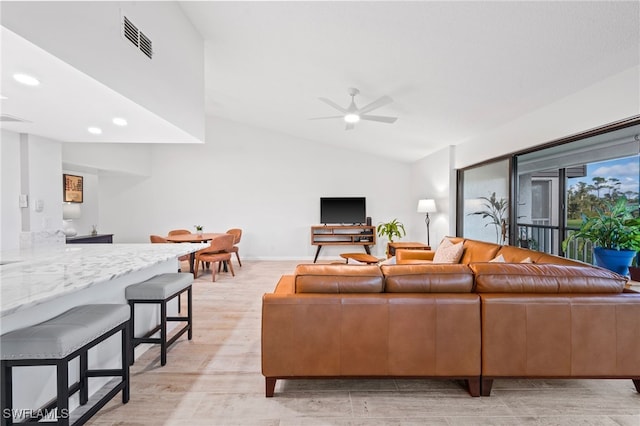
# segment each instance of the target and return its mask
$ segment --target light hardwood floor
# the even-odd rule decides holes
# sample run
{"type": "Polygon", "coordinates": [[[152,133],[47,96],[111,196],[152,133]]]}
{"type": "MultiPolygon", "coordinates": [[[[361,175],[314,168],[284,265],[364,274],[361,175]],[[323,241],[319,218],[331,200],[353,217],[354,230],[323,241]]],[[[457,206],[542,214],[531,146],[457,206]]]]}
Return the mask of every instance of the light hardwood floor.
{"type": "Polygon", "coordinates": [[[235,266],[235,279],[226,273],[217,274],[217,282],[211,282],[210,274],[201,275],[194,283],[194,334],[191,342],[184,336],[169,349],[167,366],[160,367],[158,347],[152,347],[137,360],[131,371],[131,400],[123,406],[119,395],[90,420],[89,425],[398,425],[640,425],[640,397],[630,380],[495,380],[491,397],[472,398],[456,381],[438,380],[312,380],[278,381],[275,397],[265,398],[260,359],[261,295],[273,289],[280,275],[292,272],[298,261],[247,261],[241,267],[235,266]]]}

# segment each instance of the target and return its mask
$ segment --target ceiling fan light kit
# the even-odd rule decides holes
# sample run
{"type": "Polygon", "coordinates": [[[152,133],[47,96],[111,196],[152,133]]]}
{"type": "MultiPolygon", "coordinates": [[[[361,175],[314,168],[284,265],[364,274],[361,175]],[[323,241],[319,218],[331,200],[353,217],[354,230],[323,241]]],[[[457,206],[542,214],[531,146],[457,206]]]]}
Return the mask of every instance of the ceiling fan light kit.
{"type": "Polygon", "coordinates": [[[349,88],[348,92],[351,97],[351,104],[346,108],[344,108],[327,98],[318,98],[318,99],[341,112],[344,115],[311,118],[312,120],[341,118],[347,123],[345,129],[350,130],[354,128],[354,124],[361,120],[365,120],[391,124],[397,120],[397,117],[367,115],[367,113],[393,102],[392,98],[388,96],[384,96],[361,108],[356,107],[354,97],[361,92],[356,88],[349,88]]]}

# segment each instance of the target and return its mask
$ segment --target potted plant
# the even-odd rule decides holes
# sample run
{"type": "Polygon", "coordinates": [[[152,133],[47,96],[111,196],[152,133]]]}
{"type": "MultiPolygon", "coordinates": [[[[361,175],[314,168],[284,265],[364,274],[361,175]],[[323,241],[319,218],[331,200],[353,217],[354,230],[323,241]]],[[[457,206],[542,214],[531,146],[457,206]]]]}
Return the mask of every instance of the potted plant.
{"type": "MultiPolygon", "coordinates": [[[[388,239],[389,243],[393,243],[393,238],[396,237],[401,238],[406,235],[406,232],[403,224],[398,221],[396,218],[391,221],[378,224],[377,229],[377,233],[379,237],[385,237],[388,239]]],[[[389,245],[387,245],[387,254],[389,254],[389,245]]]]}
{"type": "Polygon", "coordinates": [[[614,202],[606,201],[603,207],[596,207],[594,216],[590,217],[582,213],[582,222],[579,230],[571,233],[561,244],[564,252],[569,242],[573,240],[579,239],[579,248],[582,249],[585,240],[592,241],[594,248],[594,256],[596,265],[603,267],[623,275],[627,275],[629,267],[640,248],[640,219],[633,214],[634,209],[629,206],[625,197],[620,197],[614,202]]]}
{"type": "Polygon", "coordinates": [[[640,259],[638,258],[640,254],[640,252],[638,252],[635,256],[631,266],[629,266],[629,275],[632,281],[640,282],[640,259]]]}
{"type": "Polygon", "coordinates": [[[196,229],[196,233],[198,236],[202,236],[203,232],[203,226],[199,225],[194,225],[195,229],[196,229]]]}

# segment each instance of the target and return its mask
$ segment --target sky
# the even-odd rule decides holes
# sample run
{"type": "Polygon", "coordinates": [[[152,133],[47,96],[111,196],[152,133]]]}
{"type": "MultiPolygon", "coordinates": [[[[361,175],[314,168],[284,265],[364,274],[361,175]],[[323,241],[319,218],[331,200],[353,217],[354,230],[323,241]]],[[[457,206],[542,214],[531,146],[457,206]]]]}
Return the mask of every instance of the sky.
{"type": "Polygon", "coordinates": [[[627,191],[639,192],[640,172],[640,157],[635,156],[619,159],[587,164],[587,177],[570,179],[569,183],[570,187],[578,182],[583,181],[589,184],[593,184],[593,177],[616,178],[621,181],[620,191],[623,193],[627,191]]]}

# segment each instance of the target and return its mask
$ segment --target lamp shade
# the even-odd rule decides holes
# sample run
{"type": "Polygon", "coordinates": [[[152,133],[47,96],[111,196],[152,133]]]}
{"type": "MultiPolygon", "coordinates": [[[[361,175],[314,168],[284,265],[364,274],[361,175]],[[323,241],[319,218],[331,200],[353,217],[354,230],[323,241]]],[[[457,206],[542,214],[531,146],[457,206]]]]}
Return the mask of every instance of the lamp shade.
{"type": "Polygon", "coordinates": [[[81,211],[80,204],[76,203],[64,203],[63,206],[63,219],[66,220],[73,219],[77,219],[81,217],[81,211]]]}
{"type": "Polygon", "coordinates": [[[418,201],[417,212],[420,213],[432,213],[437,211],[435,203],[435,200],[431,199],[422,199],[418,201]]]}

